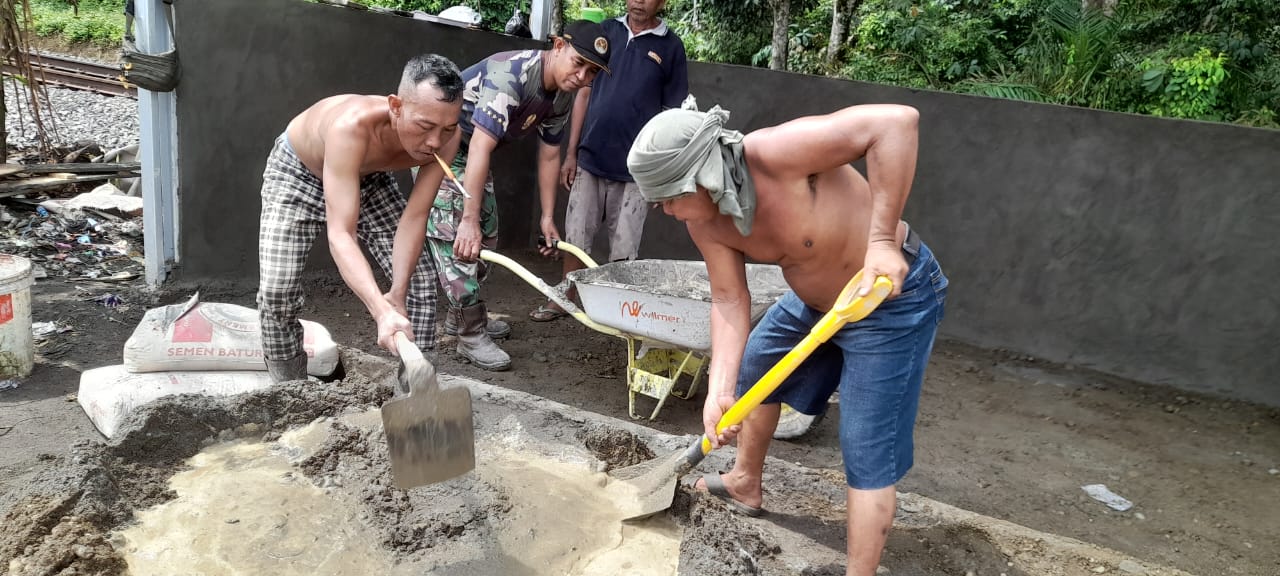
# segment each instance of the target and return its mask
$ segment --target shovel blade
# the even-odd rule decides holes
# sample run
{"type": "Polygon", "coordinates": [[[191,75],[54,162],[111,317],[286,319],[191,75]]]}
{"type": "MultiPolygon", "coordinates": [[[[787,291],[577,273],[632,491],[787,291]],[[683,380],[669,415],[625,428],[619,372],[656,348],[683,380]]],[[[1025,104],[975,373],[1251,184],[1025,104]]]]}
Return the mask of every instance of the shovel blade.
{"type": "Polygon", "coordinates": [[[427,394],[413,393],[406,397],[389,401],[382,408],[382,418],[391,461],[394,486],[404,489],[440,482],[465,474],[475,468],[475,450],[472,401],[469,389],[459,387],[435,391],[427,394]]]}
{"type": "Polygon", "coordinates": [[[639,520],[667,510],[671,507],[679,476],[690,468],[684,452],[678,452],[668,457],[649,461],[629,467],[616,470],[612,473],[616,488],[610,492],[617,507],[624,514],[623,521],[639,520]]]}

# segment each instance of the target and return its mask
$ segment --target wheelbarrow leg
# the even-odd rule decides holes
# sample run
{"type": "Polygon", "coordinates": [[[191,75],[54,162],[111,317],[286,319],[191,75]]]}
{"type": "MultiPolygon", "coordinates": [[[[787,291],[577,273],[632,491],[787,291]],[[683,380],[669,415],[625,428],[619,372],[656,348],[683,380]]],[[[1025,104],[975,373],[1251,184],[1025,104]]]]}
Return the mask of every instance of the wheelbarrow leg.
{"type": "Polygon", "coordinates": [[[692,398],[696,393],[697,388],[705,371],[707,360],[705,356],[696,352],[688,352],[679,366],[673,373],[673,379],[678,379],[682,373],[687,374],[691,376],[691,382],[688,388],[683,392],[677,389],[673,389],[670,395],[683,400],[687,400],[692,398]]]}
{"type": "Polygon", "coordinates": [[[659,402],[649,419],[654,420],[675,384],[675,378],[670,377],[672,351],[661,349],[650,349],[645,351],[642,359],[639,355],[638,342],[635,338],[628,338],[628,366],[627,375],[629,399],[629,414],[634,419],[640,419],[644,417],[637,414],[635,408],[635,395],[640,394],[653,398],[659,402]]]}
{"type": "Polygon", "coordinates": [[[649,349],[640,354],[637,339],[628,338],[628,362],[627,377],[629,392],[629,413],[633,419],[640,419],[644,416],[637,415],[635,407],[635,395],[640,394],[653,398],[658,401],[657,406],[650,416],[649,420],[654,420],[670,395],[682,399],[691,398],[695,392],[704,370],[706,359],[703,355],[689,351],[666,349],[649,349]],[[690,386],[682,393],[676,389],[680,378],[687,373],[692,379],[690,386]]]}

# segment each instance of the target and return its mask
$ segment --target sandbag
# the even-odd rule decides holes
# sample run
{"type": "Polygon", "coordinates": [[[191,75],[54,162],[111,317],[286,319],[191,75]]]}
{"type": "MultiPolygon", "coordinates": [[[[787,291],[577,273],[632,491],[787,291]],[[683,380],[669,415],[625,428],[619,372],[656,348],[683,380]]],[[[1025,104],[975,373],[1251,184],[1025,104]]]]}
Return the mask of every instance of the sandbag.
{"type": "Polygon", "coordinates": [[[254,371],[176,372],[131,373],[123,364],[90,369],[82,373],[77,396],[77,400],[97,429],[108,438],[113,437],[122,421],[141,406],[164,396],[180,394],[199,394],[207,396],[226,396],[263,389],[273,385],[270,376],[265,372],[254,371]]]}
{"type": "MultiPolygon", "coordinates": [[[[177,304],[148,310],[124,346],[123,365],[132,373],[179,371],[265,370],[258,311],[234,304],[198,302],[198,294],[184,304],[177,304]]],[[[325,326],[302,319],[304,335],[303,348],[308,357],[307,371],[310,375],[323,377],[333,373],[339,362],[338,348],[325,326]]]]}

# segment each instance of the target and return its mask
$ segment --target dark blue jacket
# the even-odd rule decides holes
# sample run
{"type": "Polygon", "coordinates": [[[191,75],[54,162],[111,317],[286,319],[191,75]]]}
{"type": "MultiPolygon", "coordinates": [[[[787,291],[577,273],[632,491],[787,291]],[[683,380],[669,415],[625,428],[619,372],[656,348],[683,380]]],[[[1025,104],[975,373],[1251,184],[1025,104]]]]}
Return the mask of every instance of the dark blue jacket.
{"type": "Polygon", "coordinates": [[[602,22],[612,50],[609,66],[612,73],[600,73],[594,79],[578,151],[578,166],[596,176],[616,181],[633,181],[626,167],[626,159],[631,146],[642,127],[654,116],[665,109],[679,107],[688,94],[687,63],[683,42],[664,23],[631,39],[624,17],[602,22]]]}

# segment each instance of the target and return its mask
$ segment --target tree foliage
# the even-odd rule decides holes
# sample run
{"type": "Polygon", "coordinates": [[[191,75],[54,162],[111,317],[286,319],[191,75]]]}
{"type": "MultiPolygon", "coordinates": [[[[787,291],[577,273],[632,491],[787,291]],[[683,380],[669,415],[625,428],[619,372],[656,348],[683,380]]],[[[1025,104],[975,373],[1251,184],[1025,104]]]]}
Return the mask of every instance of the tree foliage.
{"type": "MultiPolygon", "coordinates": [[[[912,87],[1129,112],[1276,127],[1280,104],[1280,0],[668,0],[663,17],[684,40],[690,59],[744,65],[782,67],[792,71],[912,87]],[[832,22],[836,13],[843,13],[844,22],[832,22]],[[833,29],[841,36],[830,42],[833,29]]],[[[435,13],[453,5],[468,5],[483,14],[483,27],[500,31],[516,6],[527,14],[531,0],[365,0],[376,5],[435,13]]],[[[625,13],[625,0],[586,0],[612,16],[625,13]]],[[[580,0],[563,0],[561,6],[567,19],[578,17],[580,0]]]]}
{"type": "MultiPolygon", "coordinates": [[[[849,0],[792,0],[788,57],[788,70],[905,86],[1158,115],[1275,127],[1280,101],[1280,2],[1271,0],[860,0],[849,17],[848,32],[836,47],[827,44],[836,2],[849,7],[849,0]]],[[[692,4],[699,7],[697,59],[766,66],[771,56],[768,0],[670,0],[668,12],[689,15],[692,4]]]]}
{"type": "MultiPolygon", "coordinates": [[[[683,39],[690,59],[744,65],[784,67],[788,70],[903,86],[1156,115],[1280,128],[1280,0],[668,0],[662,17],[683,39]],[[785,5],[788,22],[774,34],[775,17],[785,5]]],[[[36,33],[59,34],[73,40],[119,42],[121,0],[80,0],[81,17],[73,17],[62,0],[33,0],[36,33]],[[93,18],[99,11],[109,18],[93,18]]],[[[365,4],[437,14],[450,6],[467,5],[481,14],[483,28],[501,32],[515,8],[528,15],[532,0],[358,0],[365,4]]],[[[610,15],[624,14],[626,0],[585,0],[610,15]]],[[[565,20],[579,17],[582,0],[557,0],[565,20]]]]}

